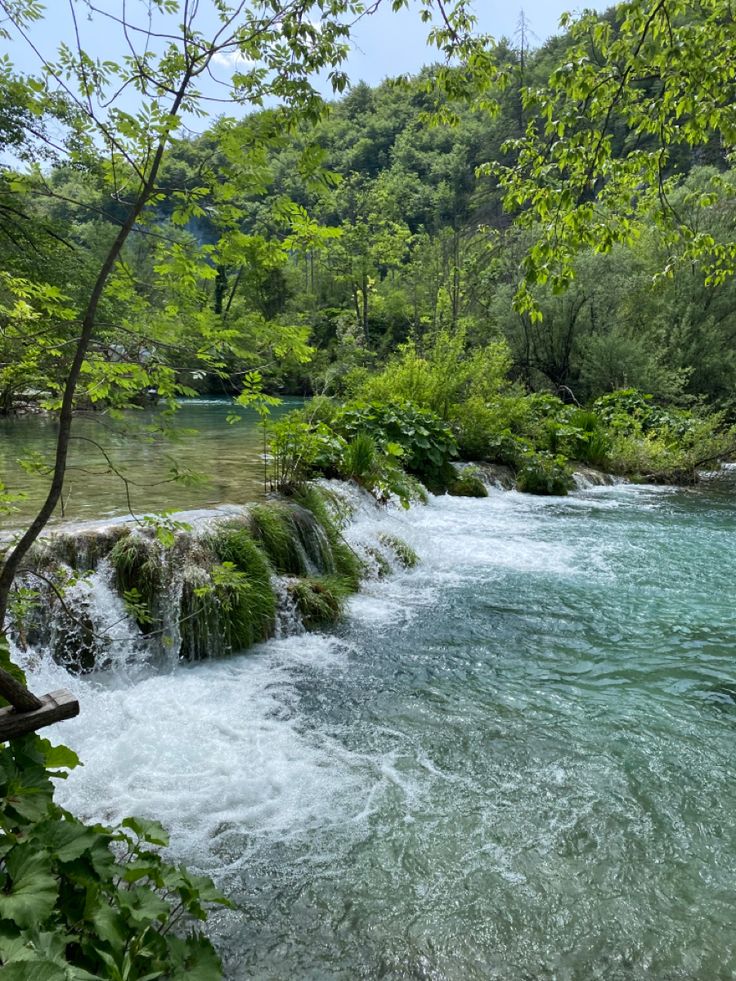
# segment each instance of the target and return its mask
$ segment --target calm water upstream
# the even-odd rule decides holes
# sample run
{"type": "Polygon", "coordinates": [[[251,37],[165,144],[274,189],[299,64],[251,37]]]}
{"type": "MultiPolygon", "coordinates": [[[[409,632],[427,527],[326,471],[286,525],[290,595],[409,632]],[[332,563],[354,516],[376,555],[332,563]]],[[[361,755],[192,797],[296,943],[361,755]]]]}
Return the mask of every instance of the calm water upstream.
{"type": "Polygon", "coordinates": [[[351,603],[350,616],[337,636],[308,635],[273,641],[248,654],[157,673],[148,668],[88,680],[70,679],[40,658],[33,668],[37,687],[71,684],[82,698],[82,716],[57,728],[87,763],[61,789],[66,804],[83,814],[112,819],[130,811],[158,817],[171,827],[175,856],[211,873],[238,903],[238,909],[215,917],[212,926],[232,979],[527,979],[728,979],[735,977],[734,921],[736,910],[736,547],[736,486],[726,479],[689,491],[620,486],[544,500],[495,490],[486,501],[438,498],[407,513],[362,511],[351,534],[391,531],[413,543],[423,560],[415,570],[367,586],[351,603]]]}
{"type": "MultiPolygon", "coordinates": [[[[206,507],[224,502],[244,503],[263,494],[263,434],[255,412],[233,407],[232,399],[182,400],[172,422],[175,438],[148,440],[122,433],[121,424],[111,421],[105,413],[81,413],[75,418],[64,497],[64,517],[71,519],[101,519],[129,513],[124,484],[120,478],[110,473],[104,456],[95,443],[103,447],[117,470],[130,480],[130,499],[135,512],[206,507]],[[208,476],[207,481],[191,485],[170,481],[172,464],[208,476]],[[226,416],[236,410],[242,422],[228,426],[226,416]]],[[[36,513],[48,490],[48,478],[25,473],[17,461],[35,455],[45,461],[52,460],[58,428],[53,419],[31,415],[13,419],[0,419],[0,478],[10,490],[22,490],[28,496],[20,505],[15,521],[36,513]]],[[[144,427],[162,423],[159,409],[126,413],[124,425],[129,432],[142,434],[144,427]]],[[[303,404],[302,399],[288,398],[272,412],[273,419],[303,404]]],[[[59,510],[56,521],[63,519],[59,510]]]]}

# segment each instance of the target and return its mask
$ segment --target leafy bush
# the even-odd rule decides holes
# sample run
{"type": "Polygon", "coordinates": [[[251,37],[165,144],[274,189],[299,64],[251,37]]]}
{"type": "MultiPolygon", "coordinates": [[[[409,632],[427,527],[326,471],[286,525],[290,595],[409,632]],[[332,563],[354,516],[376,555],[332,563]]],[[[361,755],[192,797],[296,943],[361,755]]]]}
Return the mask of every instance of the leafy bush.
{"type": "Polygon", "coordinates": [[[476,475],[472,473],[463,472],[453,481],[448,485],[448,492],[451,496],[481,498],[488,496],[488,492],[486,487],[482,480],[476,475]]]}
{"type": "Polygon", "coordinates": [[[665,408],[654,404],[651,395],[643,394],[633,389],[624,389],[600,397],[594,404],[594,409],[608,427],[617,434],[630,435],[634,433],[654,433],[661,436],[669,435],[678,439],[686,439],[697,425],[697,419],[692,413],[671,407],[665,408]]]}
{"type": "Polygon", "coordinates": [[[572,476],[565,457],[544,451],[529,451],[525,456],[522,464],[517,472],[517,486],[520,491],[540,495],[566,495],[573,485],[572,476]]]}
{"type": "Polygon", "coordinates": [[[132,981],[165,977],[192,977],[207,981],[221,978],[221,965],[211,943],[196,927],[212,904],[230,905],[209,880],[163,861],[159,849],[169,844],[166,833],[157,822],[129,818],[116,828],[85,824],[54,803],[52,777],[63,776],[80,761],[66,747],[54,747],[34,734],[0,746],[0,964],[6,981],[80,981],[97,978],[132,981]]]}
{"type": "Polygon", "coordinates": [[[306,420],[302,411],[288,414],[271,427],[269,444],[271,453],[270,477],[272,487],[283,491],[303,483],[316,473],[335,475],[346,446],[345,440],[324,422],[311,422],[306,420]]]}
{"type": "Polygon", "coordinates": [[[683,410],[654,405],[649,397],[628,388],[597,399],[594,407],[607,424],[611,437],[609,467],[614,472],[653,482],[687,482],[696,479],[697,468],[732,455],[736,449],[736,430],[732,427],[724,427],[722,414],[701,415],[683,410]]]}
{"type": "Polygon", "coordinates": [[[431,412],[408,403],[387,402],[349,402],[336,413],[333,423],[335,430],[346,439],[353,440],[359,433],[372,437],[379,450],[389,456],[401,459],[402,464],[407,471],[425,481],[435,482],[444,480],[449,462],[457,453],[456,441],[449,426],[431,412]]]}
{"type": "Polygon", "coordinates": [[[444,419],[450,419],[453,406],[473,396],[489,397],[504,388],[511,362],[508,346],[505,341],[497,341],[472,350],[464,330],[460,328],[452,332],[443,328],[433,335],[423,351],[419,350],[416,342],[410,341],[400,346],[381,372],[361,381],[355,392],[358,397],[370,402],[387,402],[402,400],[430,410],[444,419]]]}

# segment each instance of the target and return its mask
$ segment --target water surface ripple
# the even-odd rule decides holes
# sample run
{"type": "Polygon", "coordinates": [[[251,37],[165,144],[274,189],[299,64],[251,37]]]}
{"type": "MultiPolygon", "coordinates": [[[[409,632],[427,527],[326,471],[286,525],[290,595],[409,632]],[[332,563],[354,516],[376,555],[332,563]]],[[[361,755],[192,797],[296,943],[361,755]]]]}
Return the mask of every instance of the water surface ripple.
{"type": "Polygon", "coordinates": [[[352,602],[350,617],[337,637],[303,636],[273,642],[248,655],[164,673],[74,683],[83,697],[83,714],[62,730],[88,763],[63,790],[78,811],[113,817],[131,810],[159,816],[172,827],[176,855],[214,874],[240,905],[212,922],[232,979],[581,979],[724,979],[736,976],[733,928],[736,893],[736,655],[734,486],[721,481],[693,491],[614,486],[550,500],[494,491],[486,501],[439,498],[409,512],[362,513],[351,535],[389,530],[410,540],[423,559],[418,569],[367,586],[352,602]]]}

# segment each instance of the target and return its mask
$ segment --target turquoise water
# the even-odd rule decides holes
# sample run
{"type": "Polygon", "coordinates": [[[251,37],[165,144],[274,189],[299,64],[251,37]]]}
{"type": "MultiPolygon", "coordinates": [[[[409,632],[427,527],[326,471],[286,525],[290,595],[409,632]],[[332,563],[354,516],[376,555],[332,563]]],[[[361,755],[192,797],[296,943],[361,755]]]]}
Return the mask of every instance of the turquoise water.
{"type": "Polygon", "coordinates": [[[363,505],[349,534],[356,542],[386,531],[404,536],[422,555],[418,569],[365,585],[337,636],[301,635],[274,641],[249,654],[160,673],[148,669],[104,679],[68,679],[41,659],[34,667],[39,684],[71,683],[81,695],[82,715],[62,728],[87,764],[62,788],[67,804],[81,812],[111,819],[131,811],[158,816],[173,830],[173,854],[214,875],[239,905],[211,923],[231,979],[580,979],[727,979],[736,975],[733,924],[736,901],[736,616],[734,604],[736,506],[733,481],[725,479],[690,491],[618,486],[550,500],[494,491],[486,501],[439,498],[409,512],[380,512],[363,505]]]}
{"type": "MultiPolygon", "coordinates": [[[[255,412],[233,407],[232,399],[182,400],[170,423],[174,438],[144,438],[147,427],[163,424],[161,410],[151,409],[126,413],[123,423],[111,420],[106,413],[79,413],[75,418],[63,502],[54,519],[102,519],[130,513],[124,482],[111,472],[101,446],[118,472],[129,479],[130,503],[135,513],[205,507],[224,502],[243,503],[263,495],[263,433],[255,412]],[[193,483],[171,481],[171,468],[175,463],[181,471],[207,476],[206,480],[193,483]],[[241,416],[241,423],[228,425],[225,418],[234,411],[241,416]]],[[[48,477],[25,472],[17,461],[34,457],[46,462],[52,461],[58,427],[53,419],[38,414],[0,420],[0,478],[10,490],[26,493],[15,516],[3,520],[10,527],[36,512],[47,494],[48,477]]],[[[304,403],[301,399],[287,398],[273,410],[273,419],[304,403]]]]}

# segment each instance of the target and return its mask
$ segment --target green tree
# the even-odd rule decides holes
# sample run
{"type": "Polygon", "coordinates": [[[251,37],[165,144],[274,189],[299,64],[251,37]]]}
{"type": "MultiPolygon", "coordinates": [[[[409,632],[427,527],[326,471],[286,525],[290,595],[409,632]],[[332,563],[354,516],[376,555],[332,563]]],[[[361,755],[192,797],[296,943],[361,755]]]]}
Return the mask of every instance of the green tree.
{"type": "MultiPolygon", "coordinates": [[[[576,20],[565,18],[571,44],[544,86],[526,89],[524,107],[535,114],[522,137],[506,146],[515,157],[509,164],[489,163],[481,172],[496,174],[504,188],[506,208],[518,214],[517,221],[536,228],[535,240],[523,260],[524,279],[516,298],[518,308],[538,317],[531,290],[534,285],[549,282],[555,290],[567,287],[574,276],[574,256],[583,249],[606,252],[616,243],[632,243],[651,216],[658,219],[669,236],[670,256],[662,271],[669,275],[683,263],[696,262],[706,283],[717,284],[734,274],[736,241],[721,241],[678,213],[671,196],[685,164],[696,152],[720,146],[720,161],[726,162],[736,141],[734,54],[736,47],[736,23],[728,0],[627,0],[605,16],[587,12],[576,20]]],[[[712,193],[705,193],[699,202],[705,207],[713,203],[712,193]]]]}

